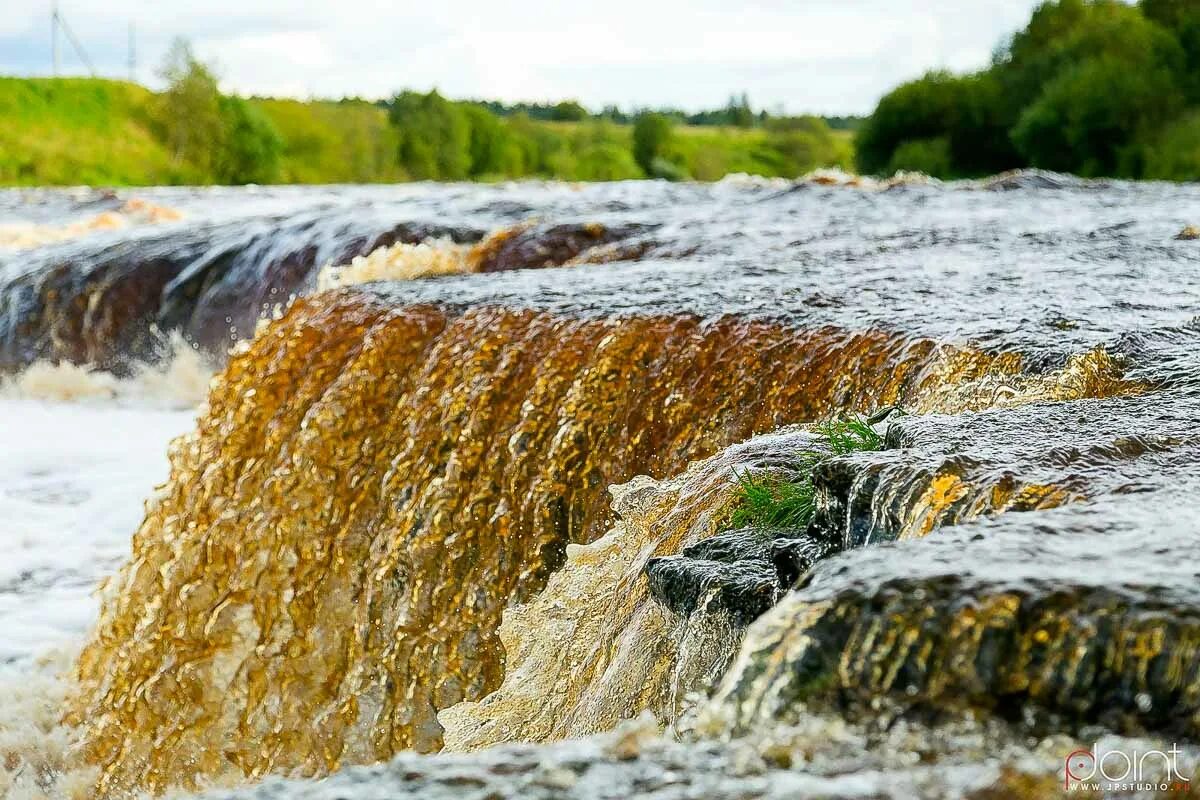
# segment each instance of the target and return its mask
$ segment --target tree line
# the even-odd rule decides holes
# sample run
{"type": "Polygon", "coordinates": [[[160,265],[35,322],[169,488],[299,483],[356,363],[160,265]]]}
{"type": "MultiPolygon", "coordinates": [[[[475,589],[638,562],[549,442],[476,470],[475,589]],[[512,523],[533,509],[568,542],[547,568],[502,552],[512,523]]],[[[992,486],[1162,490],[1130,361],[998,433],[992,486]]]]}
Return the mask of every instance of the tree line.
{"type": "Polygon", "coordinates": [[[1142,0],[1134,6],[1115,0],[1054,0],[1036,8],[1027,26],[998,47],[988,68],[962,76],[938,70],[900,86],[885,95],[857,133],[856,160],[861,172],[878,174],[911,169],[944,178],[980,176],[1014,168],[1035,167],[1081,175],[1200,181],[1200,4],[1194,0],[1142,0]]]}
{"type": "MultiPolygon", "coordinates": [[[[574,100],[550,104],[507,104],[491,101],[452,101],[435,92],[405,91],[378,105],[386,114],[388,131],[372,129],[371,156],[375,179],[470,180],[539,177],[586,181],[649,178],[714,180],[732,172],[792,177],[822,166],[849,166],[852,157],[848,137],[836,135],[824,119],[813,116],[781,116],[752,110],[745,95],[733,98],[725,109],[689,115],[673,110],[622,112],[610,107],[595,115],[574,100]]],[[[297,118],[296,105],[264,98],[245,99],[221,94],[214,74],[181,39],[172,46],[161,73],[167,84],[157,113],[162,136],[175,160],[220,183],[263,183],[296,178],[298,158],[322,156],[297,118]]],[[[352,99],[322,105],[325,114],[361,114],[366,102],[352,99]]],[[[842,131],[854,124],[853,117],[836,120],[842,131]]]]}

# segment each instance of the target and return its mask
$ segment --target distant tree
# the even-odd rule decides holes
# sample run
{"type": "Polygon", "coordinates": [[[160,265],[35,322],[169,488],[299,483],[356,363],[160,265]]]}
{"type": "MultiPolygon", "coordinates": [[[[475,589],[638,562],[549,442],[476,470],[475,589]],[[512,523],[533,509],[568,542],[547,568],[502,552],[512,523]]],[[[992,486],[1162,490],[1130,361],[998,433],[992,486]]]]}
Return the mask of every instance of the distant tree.
{"type": "Polygon", "coordinates": [[[750,106],[748,95],[744,92],[739,96],[732,96],[727,106],[728,124],[740,127],[752,127],[755,122],[755,116],[750,106]]]}
{"type": "Polygon", "coordinates": [[[1156,23],[1172,33],[1178,41],[1185,55],[1186,60],[1183,87],[1191,104],[1200,104],[1200,4],[1193,0],[1142,0],[1140,6],[1146,18],[1156,23]]]}
{"type": "Polygon", "coordinates": [[[1030,25],[1054,31],[1054,37],[1041,30],[1035,50],[1027,33],[1014,38],[1013,56],[1000,75],[1001,82],[1015,90],[1008,96],[1029,93],[1012,126],[1011,137],[1021,154],[1034,166],[1063,170],[1085,175],[1120,175],[1134,177],[1141,174],[1141,141],[1159,134],[1164,124],[1179,113],[1186,101],[1187,58],[1177,39],[1169,31],[1144,16],[1138,8],[1111,0],[1067,1],[1041,6],[1030,25]]]}
{"type": "Polygon", "coordinates": [[[1012,132],[1013,141],[1033,166],[1071,172],[1085,176],[1116,176],[1137,177],[1142,173],[1141,152],[1138,142],[1143,135],[1158,134],[1162,125],[1182,107],[1182,97],[1167,71],[1160,69],[1136,70],[1123,60],[1110,57],[1089,59],[1065,71],[1047,85],[1039,99],[1025,110],[1012,132]]]}
{"type": "Polygon", "coordinates": [[[558,102],[553,108],[552,119],[558,121],[580,121],[588,119],[590,115],[587,109],[578,102],[574,100],[558,102]]]}
{"type": "Polygon", "coordinates": [[[949,144],[968,107],[968,84],[966,80],[944,72],[932,72],[921,78],[901,85],[883,97],[872,115],[859,130],[856,142],[858,167],[865,173],[883,173],[889,168],[896,150],[909,141],[943,139],[949,144]]]}
{"type": "Polygon", "coordinates": [[[394,98],[388,115],[398,134],[398,161],[411,177],[421,179],[461,180],[469,176],[471,170],[470,123],[465,112],[435,91],[426,94],[404,92],[394,98]]]}
{"type": "Polygon", "coordinates": [[[629,115],[624,112],[616,105],[606,105],[600,113],[600,117],[616,123],[628,123],[630,119],[629,115]]]}
{"type": "Polygon", "coordinates": [[[637,118],[633,132],[632,153],[635,161],[647,175],[654,175],[653,167],[655,159],[665,157],[673,135],[673,123],[667,116],[657,113],[644,113],[637,118]]]}
{"type": "Polygon", "coordinates": [[[176,163],[187,162],[206,174],[210,172],[223,135],[223,125],[217,81],[211,69],[196,58],[186,39],[178,38],[172,42],[159,74],[168,85],[162,95],[158,111],[158,120],[164,133],[165,140],[176,163]]]}
{"type": "Polygon", "coordinates": [[[270,119],[261,110],[239,97],[224,96],[219,99],[222,128],[221,138],[213,167],[216,178],[221,182],[234,184],[257,183],[268,183],[277,179],[284,141],[270,119]]]}
{"type": "Polygon", "coordinates": [[[469,125],[470,177],[503,175],[517,178],[525,173],[525,161],[523,151],[514,141],[509,129],[503,121],[486,108],[477,104],[461,104],[460,108],[464,112],[469,125]]]}

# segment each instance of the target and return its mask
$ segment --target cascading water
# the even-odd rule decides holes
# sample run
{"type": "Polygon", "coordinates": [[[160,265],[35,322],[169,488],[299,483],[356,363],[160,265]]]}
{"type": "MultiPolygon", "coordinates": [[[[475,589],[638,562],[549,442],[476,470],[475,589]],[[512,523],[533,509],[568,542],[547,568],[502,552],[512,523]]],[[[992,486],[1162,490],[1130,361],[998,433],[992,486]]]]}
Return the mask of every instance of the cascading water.
{"type": "MultiPolygon", "coordinates": [[[[14,367],[39,356],[117,366],[163,330],[176,330],[207,347],[248,334],[271,296],[341,286],[293,301],[229,356],[194,432],[171,446],[171,479],[149,504],[126,565],[105,585],[100,622],[80,657],[66,716],[102,797],[288,774],[313,777],[411,750],[462,749],[593,735],[647,711],[703,754],[711,737],[746,737],[816,719],[901,718],[933,733],[945,758],[963,741],[947,714],[983,714],[994,742],[1100,724],[1121,734],[1196,736],[1197,676],[1193,538],[1175,510],[1190,508],[1196,410],[1194,294],[1185,283],[1200,254],[1165,234],[1181,226],[1166,210],[1198,199],[1194,190],[1074,184],[1020,188],[999,194],[982,185],[898,185],[879,193],[815,182],[780,185],[424,188],[313,205],[267,193],[255,211],[203,219],[201,200],[162,196],[194,221],[116,241],[95,237],[38,251],[31,267],[7,266],[5,348],[14,367]],[[721,590],[762,566],[737,554],[696,566],[705,586],[677,604],[646,580],[651,559],[688,554],[723,528],[739,499],[735,471],[776,471],[819,443],[808,429],[785,427],[894,405],[881,451],[823,459],[812,474],[817,509],[805,533],[832,556],[766,590],[770,609],[731,615],[721,590]],[[1166,537],[1156,549],[1136,546],[1153,531],[1166,537]]],[[[906,747],[898,735],[869,733],[871,752],[906,747]]],[[[998,777],[957,762],[969,785],[998,777]]],[[[903,770],[888,754],[879,769],[903,770]]]]}

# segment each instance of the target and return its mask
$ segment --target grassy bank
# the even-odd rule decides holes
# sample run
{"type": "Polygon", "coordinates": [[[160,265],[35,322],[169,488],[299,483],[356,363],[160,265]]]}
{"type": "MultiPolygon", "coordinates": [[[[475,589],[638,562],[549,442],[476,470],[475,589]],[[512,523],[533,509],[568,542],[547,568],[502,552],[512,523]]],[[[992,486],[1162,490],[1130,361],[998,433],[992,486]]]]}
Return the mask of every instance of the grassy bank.
{"type": "Polygon", "coordinates": [[[149,111],[153,94],[140,86],[116,81],[81,79],[28,79],[0,78],[0,182],[6,185],[147,184],[184,182],[201,178],[186,167],[175,166],[154,130],[149,111]]]}
{"type": "MultiPolygon", "coordinates": [[[[478,104],[449,102],[432,95],[410,95],[417,111],[405,118],[379,105],[361,101],[302,101],[282,99],[247,99],[241,119],[265,120],[275,139],[270,183],[391,182],[422,178],[492,180],[527,176],[587,181],[638,178],[648,175],[648,164],[634,158],[634,125],[595,118],[569,122],[532,119],[525,115],[495,116],[478,104]]],[[[98,79],[0,78],[0,186],[200,184],[222,182],[215,159],[191,159],[174,151],[164,124],[164,96],[130,83],[98,79]]],[[[762,128],[675,125],[669,137],[658,143],[655,155],[671,177],[712,181],[732,172],[791,177],[818,166],[849,166],[853,158],[850,133],[832,130],[816,118],[802,118],[789,127],[762,128]]]]}

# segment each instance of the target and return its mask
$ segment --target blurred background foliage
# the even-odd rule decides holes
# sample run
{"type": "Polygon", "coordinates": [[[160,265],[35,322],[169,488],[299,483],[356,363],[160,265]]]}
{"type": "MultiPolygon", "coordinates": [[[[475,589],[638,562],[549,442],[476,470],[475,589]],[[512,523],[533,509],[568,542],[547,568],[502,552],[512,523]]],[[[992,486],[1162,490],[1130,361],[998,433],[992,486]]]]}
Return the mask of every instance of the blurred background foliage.
{"type": "Polygon", "coordinates": [[[1059,0],[1038,6],[1026,27],[998,48],[988,69],[964,76],[934,71],[887,93],[860,129],[856,144],[857,167],[865,173],[888,173],[898,169],[917,169],[942,178],[979,176],[1017,167],[1036,167],[1090,176],[1200,180],[1200,2],[1193,0],[1142,0],[1136,6],[1114,0],[1059,0]]]}
{"type": "Polygon", "coordinates": [[[159,95],[129,83],[90,79],[0,79],[0,183],[24,185],[83,183],[117,185],[173,183],[353,183],[416,180],[496,180],[528,178],[598,181],[647,178],[713,180],[734,172],[793,177],[820,167],[852,167],[852,118],[825,119],[817,117],[778,117],[752,111],[745,96],[731,98],[726,109],[689,115],[676,109],[626,114],[612,107],[594,114],[574,100],[545,104],[452,101],[435,92],[402,92],[384,103],[351,98],[336,101],[238,97],[221,93],[214,72],[181,40],[174,45],[160,73],[167,87],[159,95]]]}
{"type": "Polygon", "coordinates": [[[732,173],[793,177],[827,166],[880,175],[913,170],[941,178],[975,177],[1028,166],[1083,175],[1200,181],[1200,0],[1049,0],[1035,10],[1026,26],[999,44],[988,67],[965,76],[936,70],[885,94],[869,118],[794,116],[754,109],[745,94],[731,96],[723,108],[694,112],[668,108],[627,111],[611,106],[593,112],[573,99],[548,104],[446,99],[437,92],[403,92],[386,101],[243,98],[221,94],[216,76],[182,40],[173,46],[161,72],[167,89],[157,94],[134,84],[105,80],[0,78],[0,184],[313,183],[540,178],[587,181],[645,178],[710,181],[732,173]]]}

